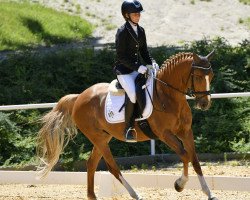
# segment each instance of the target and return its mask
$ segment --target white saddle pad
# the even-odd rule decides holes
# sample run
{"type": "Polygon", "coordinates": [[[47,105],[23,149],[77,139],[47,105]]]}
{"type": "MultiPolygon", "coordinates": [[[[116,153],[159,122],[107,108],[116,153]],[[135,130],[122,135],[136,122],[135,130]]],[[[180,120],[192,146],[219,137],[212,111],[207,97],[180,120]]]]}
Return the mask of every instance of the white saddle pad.
{"type": "MultiPolygon", "coordinates": [[[[110,123],[120,123],[125,121],[125,115],[124,110],[125,112],[125,106],[119,113],[120,108],[123,106],[125,99],[125,95],[118,96],[112,95],[109,91],[105,102],[105,116],[106,120],[110,123]]],[[[153,110],[152,102],[151,101],[147,91],[145,91],[146,93],[146,105],[143,113],[143,117],[141,118],[136,119],[136,121],[146,119],[150,116],[153,110]]],[[[152,99],[153,101],[153,74],[152,72],[146,83],[146,85],[152,99]]]]}

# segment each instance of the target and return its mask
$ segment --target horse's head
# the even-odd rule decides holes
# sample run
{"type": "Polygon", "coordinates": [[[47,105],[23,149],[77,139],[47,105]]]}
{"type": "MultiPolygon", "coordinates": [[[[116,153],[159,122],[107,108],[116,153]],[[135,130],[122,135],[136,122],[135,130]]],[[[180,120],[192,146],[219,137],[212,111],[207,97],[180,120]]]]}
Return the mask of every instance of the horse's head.
{"type": "Polygon", "coordinates": [[[206,110],[210,108],[211,104],[210,84],[214,74],[211,66],[210,61],[214,55],[214,51],[213,51],[204,57],[196,55],[194,52],[193,57],[193,61],[190,75],[191,81],[190,88],[189,90],[191,95],[195,97],[196,104],[196,108],[203,110],[206,110]]]}

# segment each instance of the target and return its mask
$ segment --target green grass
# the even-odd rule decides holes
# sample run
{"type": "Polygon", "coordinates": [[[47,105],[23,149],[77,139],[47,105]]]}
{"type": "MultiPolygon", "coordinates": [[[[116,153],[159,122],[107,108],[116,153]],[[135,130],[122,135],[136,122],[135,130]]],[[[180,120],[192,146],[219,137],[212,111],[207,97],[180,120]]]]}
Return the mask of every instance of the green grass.
{"type": "Polygon", "coordinates": [[[240,18],[239,17],[238,23],[240,24],[244,24],[250,31],[250,17],[244,19],[240,18]]]}
{"type": "Polygon", "coordinates": [[[238,1],[246,5],[250,5],[250,0],[240,0],[238,1]]]}
{"type": "Polygon", "coordinates": [[[93,26],[86,21],[77,16],[72,16],[62,12],[59,12],[49,8],[46,8],[38,4],[30,4],[26,2],[22,3],[9,2],[1,0],[0,1],[0,50],[12,50],[30,48],[38,45],[42,45],[49,46],[54,44],[71,42],[74,41],[78,41],[92,34],[93,26]]]}
{"type": "Polygon", "coordinates": [[[244,22],[244,23],[248,28],[250,31],[250,17],[249,17],[245,19],[244,22]]]}

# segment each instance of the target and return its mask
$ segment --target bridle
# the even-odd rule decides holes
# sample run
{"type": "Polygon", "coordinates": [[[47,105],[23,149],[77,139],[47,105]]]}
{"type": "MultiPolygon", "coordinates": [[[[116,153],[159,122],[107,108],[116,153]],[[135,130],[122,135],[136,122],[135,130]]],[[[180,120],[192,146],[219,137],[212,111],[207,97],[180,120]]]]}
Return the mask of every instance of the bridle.
{"type": "MultiPolygon", "coordinates": [[[[164,85],[184,95],[186,95],[190,97],[194,97],[197,101],[198,100],[204,97],[204,96],[211,95],[211,94],[210,90],[206,91],[196,91],[195,88],[194,80],[194,76],[198,76],[194,73],[196,69],[202,70],[205,74],[206,75],[207,75],[212,71],[211,64],[210,64],[208,68],[207,68],[197,65],[193,62],[191,67],[191,71],[190,72],[187,80],[186,85],[189,83],[190,77],[191,79],[191,88],[188,88],[186,92],[184,91],[182,91],[175,87],[153,76],[154,79],[164,85]],[[204,94],[200,97],[197,97],[196,94],[204,94]]],[[[162,110],[157,109],[154,105],[151,97],[149,93],[150,92],[148,92],[150,99],[155,110],[157,110],[161,112],[164,112],[166,107],[164,103],[160,103],[162,104],[162,110]]],[[[159,98],[156,85],[155,84],[156,93],[158,100],[159,98]]]]}
{"type": "Polygon", "coordinates": [[[198,76],[194,73],[196,69],[202,70],[205,75],[208,75],[212,70],[211,63],[208,68],[207,68],[200,66],[199,66],[194,63],[192,63],[191,71],[190,72],[189,77],[186,84],[188,84],[188,82],[191,76],[191,88],[188,88],[187,92],[185,93],[189,96],[192,97],[196,97],[197,94],[202,94],[204,95],[198,98],[199,99],[205,97],[203,96],[211,95],[211,91],[210,90],[204,91],[196,91],[195,88],[194,80],[194,76],[198,76]]]}
{"type": "Polygon", "coordinates": [[[194,80],[194,76],[198,76],[194,73],[196,69],[202,70],[206,76],[207,75],[212,71],[212,68],[210,64],[208,68],[207,68],[197,65],[194,63],[192,63],[191,70],[188,77],[186,84],[187,85],[191,77],[191,88],[188,88],[188,90],[186,92],[182,91],[175,87],[155,77],[153,78],[157,81],[168,87],[169,87],[174,90],[180,93],[184,94],[188,96],[197,98],[196,95],[198,94],[202,94],[204,95],[198,98],[199,99],[205,97],[203,96],[211,95],[211,91],[210,90],[206,91],[196,91],[195,88],[194,80]]]}

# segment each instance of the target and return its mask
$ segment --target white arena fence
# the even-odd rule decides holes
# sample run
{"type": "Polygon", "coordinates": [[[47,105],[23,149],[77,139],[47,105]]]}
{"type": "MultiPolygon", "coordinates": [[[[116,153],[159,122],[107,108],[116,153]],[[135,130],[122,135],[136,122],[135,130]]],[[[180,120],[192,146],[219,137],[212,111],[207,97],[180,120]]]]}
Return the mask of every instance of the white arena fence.
{"type": "MultiPolygon", "coordinates": [[[[51,108],[53,108],[58,103],[41,103],[39,104],[28,104],[16,105],[12,105],[0,106],[0,111],[20,110],[33,109],[51,108]]],[[[215,99],[222,98],[227,98],[244,97],[250,97],[250,92],[245,92],[241,93],[225,93],[211,94],[211,98],[215,99]]],[[[151,155],[155,155],[155,140],[151,140],[151,155]]],[[[186,96],[187,99],[194,99],[194,98],[186,96]]]]}
{"type": "MultiPolygon", "coordinates": [[[[37,172],[33,171],[0,171],[0,184],[42,184],[75,185],[87,185],[87,172],[50,172],[47,178],[40,180],[36,179],[37,172]]],[[[157,173],[158,174],[142,173],[123,173],[124,178],[135,188],[155,188],[162,189],[173,188],[173,184],[179,177],[179,175],[172,175],[157,173]]],[[[242,191],[250,192],[250,177],[239,177],[217,176],[206,176],[205,179],[212,190],[242,191]]],[[[99,186],[98,196],[101,198],[104,197],[112,197],[127,193],[125,189],[115,177],[108,172],[95,172],[95,185],[99,186]]],[[[194,175],[190,175],[185,189],[200,189],[200,184],[198,178],[194,175]]]]}

